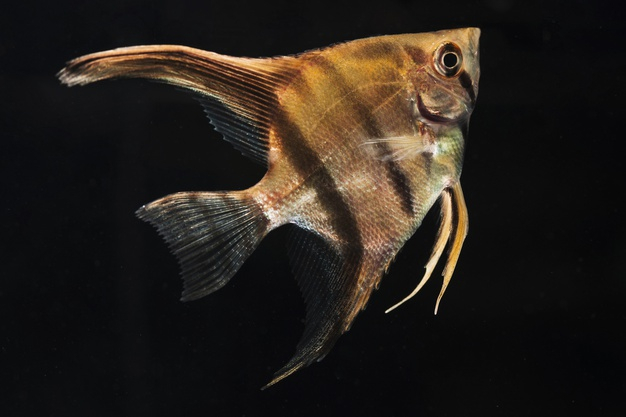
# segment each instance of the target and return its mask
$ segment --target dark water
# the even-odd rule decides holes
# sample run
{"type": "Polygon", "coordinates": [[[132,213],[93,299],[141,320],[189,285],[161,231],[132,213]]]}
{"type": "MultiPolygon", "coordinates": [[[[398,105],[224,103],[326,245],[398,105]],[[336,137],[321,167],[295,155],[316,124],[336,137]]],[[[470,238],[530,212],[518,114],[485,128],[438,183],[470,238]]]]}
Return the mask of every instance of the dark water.
{"type": "Polygon", "coordinates": [[[260,3],[254,7],[236,2],[169,2],[158,6],[146,1],[63,2],[4,5],[0,18],[0,141],[2,209],[0,285],[0,414],[44,416],[295,416],[469,416],[626,415],[626,250],[623,187],[623,124],[626,87],[622,11],[606,2],[531,2],[491,0],[456,3],[393,1],[342,6],[336,2],[260,3]],[[198,302],[179,303],[180,287],[176,262],[151,227],[134,218],[135,208],[174,191],[232,189],[253,185],[264,173],[219,139],[192,98],[173,88],[141,81],[116,81],[68,90],[53,77],[67,60],[86,53],[134,44],[181,44],[238,56],[265,56],[294,53],[340,41],[380,34],[424,31],[472,25],[481,27],[481,88],[471,127],[462,182],[470,212],[470,232],[454,278],[436,318],[431,314],[439,287],[435,279],[408,304],[386,316],[384,310],[412,290],[422,272],[437,225],[432,215],[404,249],[365,310],[326,358],[264,392],[258,390],[292,354],[303,327],[304,306],[287,264],[284,230],[270,235],[226,288],[198,302]]]}

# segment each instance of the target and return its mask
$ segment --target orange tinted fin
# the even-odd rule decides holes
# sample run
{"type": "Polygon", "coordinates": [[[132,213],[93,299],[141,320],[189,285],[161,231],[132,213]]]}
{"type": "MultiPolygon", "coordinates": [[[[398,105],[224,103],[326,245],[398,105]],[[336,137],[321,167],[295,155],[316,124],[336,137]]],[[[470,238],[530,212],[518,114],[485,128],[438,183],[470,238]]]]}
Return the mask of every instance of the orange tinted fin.
{"type": "Polygon", "coordinates": [[[427,264],[425,273],[418,285],[408,296],[393,306],[386,310],[386,314],[395,309],[416,295],[429,279],[440,258],[447,243],[451,241],[447,260],[443,273],[443,282],[441,290],[436,302],[435,311],[436,315],[440,302],[446,289],[451,279],[462,248],[463,243],[468,231],[468,214],[460,182],[457,182],[452,188],[444,190],[441,195],[441,221],[436,242],[433,248],[431,256],[427,264]]]}
{"type": "Polygon", "coordinates": [[[198,94],[210,119],[218,131],[241,152],[256,161],[267,166],[268,133],[274,112],[279,106],[276,95],[276,90],[287,84],[298,70],[298,59],[291,57],[284,57],[261,59],[237,58],[187,47],[171,45],[129,47],[91,54],[70,61],[58,75],[61,81],[70,86],[87,84],[101,80],[115,78],[142,78],[160,81],[190,90],[198,94]]]}
{"type": "Polygon", "coordinates": [[[462,249],[463,244],[468,232],[469,226],[469,217],[460,182],[458,182],[451,188],[452,204],[452,208],[455,218],[453,227],[454,229],[447,262],[443,272],[443,282],[441,290],[438,296],[435,308],[435,314],[437,314],[440,302],[446,289],[451,279],[462,249]]]}

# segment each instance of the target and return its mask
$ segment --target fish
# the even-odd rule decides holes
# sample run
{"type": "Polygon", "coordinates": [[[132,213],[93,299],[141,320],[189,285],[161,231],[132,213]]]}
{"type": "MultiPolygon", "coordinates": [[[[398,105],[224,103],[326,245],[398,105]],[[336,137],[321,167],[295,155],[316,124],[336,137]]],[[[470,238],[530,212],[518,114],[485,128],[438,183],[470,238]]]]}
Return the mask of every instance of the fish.
{"type": "Polygon", "coordinates": [[[419,227],[428,211],[439,201],[440,221],[435,243],[421,280],[413,292],[387,311],[391,311],[415,295],[429,279],[447,246],[448,251],[442,287],[435,305],[435,315],[456,266],[468,229],[468,214],[460,181],[470,116],[476,104],[479,78],[479,29],[473,27],[422,33],[378,36],[345,42],[293,55],[264,58],[234,57],[178,45],[131,46],[95,53],[72,60],[57,74],[61,82],[72,87],[106,79],[141,78],[166,83],[192,92],[200,102],[215,129],[242,154],[267,168],[261,181],[245,190],[177,192],[140,207],[136,215],[156,228],[178,260],[183,281],[182,301],[197,300],[225,286],[268,233],[284,225],[292,225],[289,241],[289,258],[306,306],[305,327],[293,357],[276,372],[266,388],[327,355],[340,336],[349,329],[358,313],[363,310],[398,252],[419,227]]]}

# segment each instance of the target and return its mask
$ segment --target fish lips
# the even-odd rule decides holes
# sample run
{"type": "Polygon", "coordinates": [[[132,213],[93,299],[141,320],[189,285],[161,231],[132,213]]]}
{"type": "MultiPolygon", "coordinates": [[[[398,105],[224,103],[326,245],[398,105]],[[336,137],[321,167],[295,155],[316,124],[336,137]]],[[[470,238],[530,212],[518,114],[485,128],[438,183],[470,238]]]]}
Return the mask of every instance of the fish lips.
{"type": "Polygon", "coordinates": [[[450,90],[442,88],[429,88],[421,90],[417,95],[417,108],[421,117],[430,121],[438,123],[451,123],[465,120],[470,117],[474,106],[475,98],[463,93],[459,94],[453,94],[450,90]]]}

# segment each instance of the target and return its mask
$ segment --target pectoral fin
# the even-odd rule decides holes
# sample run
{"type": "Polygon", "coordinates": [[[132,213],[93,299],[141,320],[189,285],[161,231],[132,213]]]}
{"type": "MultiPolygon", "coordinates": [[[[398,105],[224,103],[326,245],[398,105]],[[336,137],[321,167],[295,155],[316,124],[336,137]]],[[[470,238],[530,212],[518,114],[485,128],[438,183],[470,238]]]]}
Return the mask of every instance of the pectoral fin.
{"type": "Polygon", "coordinates": [[[363,145],[368,146],[371,150],[380,160],[387,161],[399,161],[408,158],[413,158],[421,154],[429,153],[431,154],[435,152],[436,148],[431,137],[425,134],[417,135],[401,136],[382,138],[375,138],[364,141],[363,145]]]}

